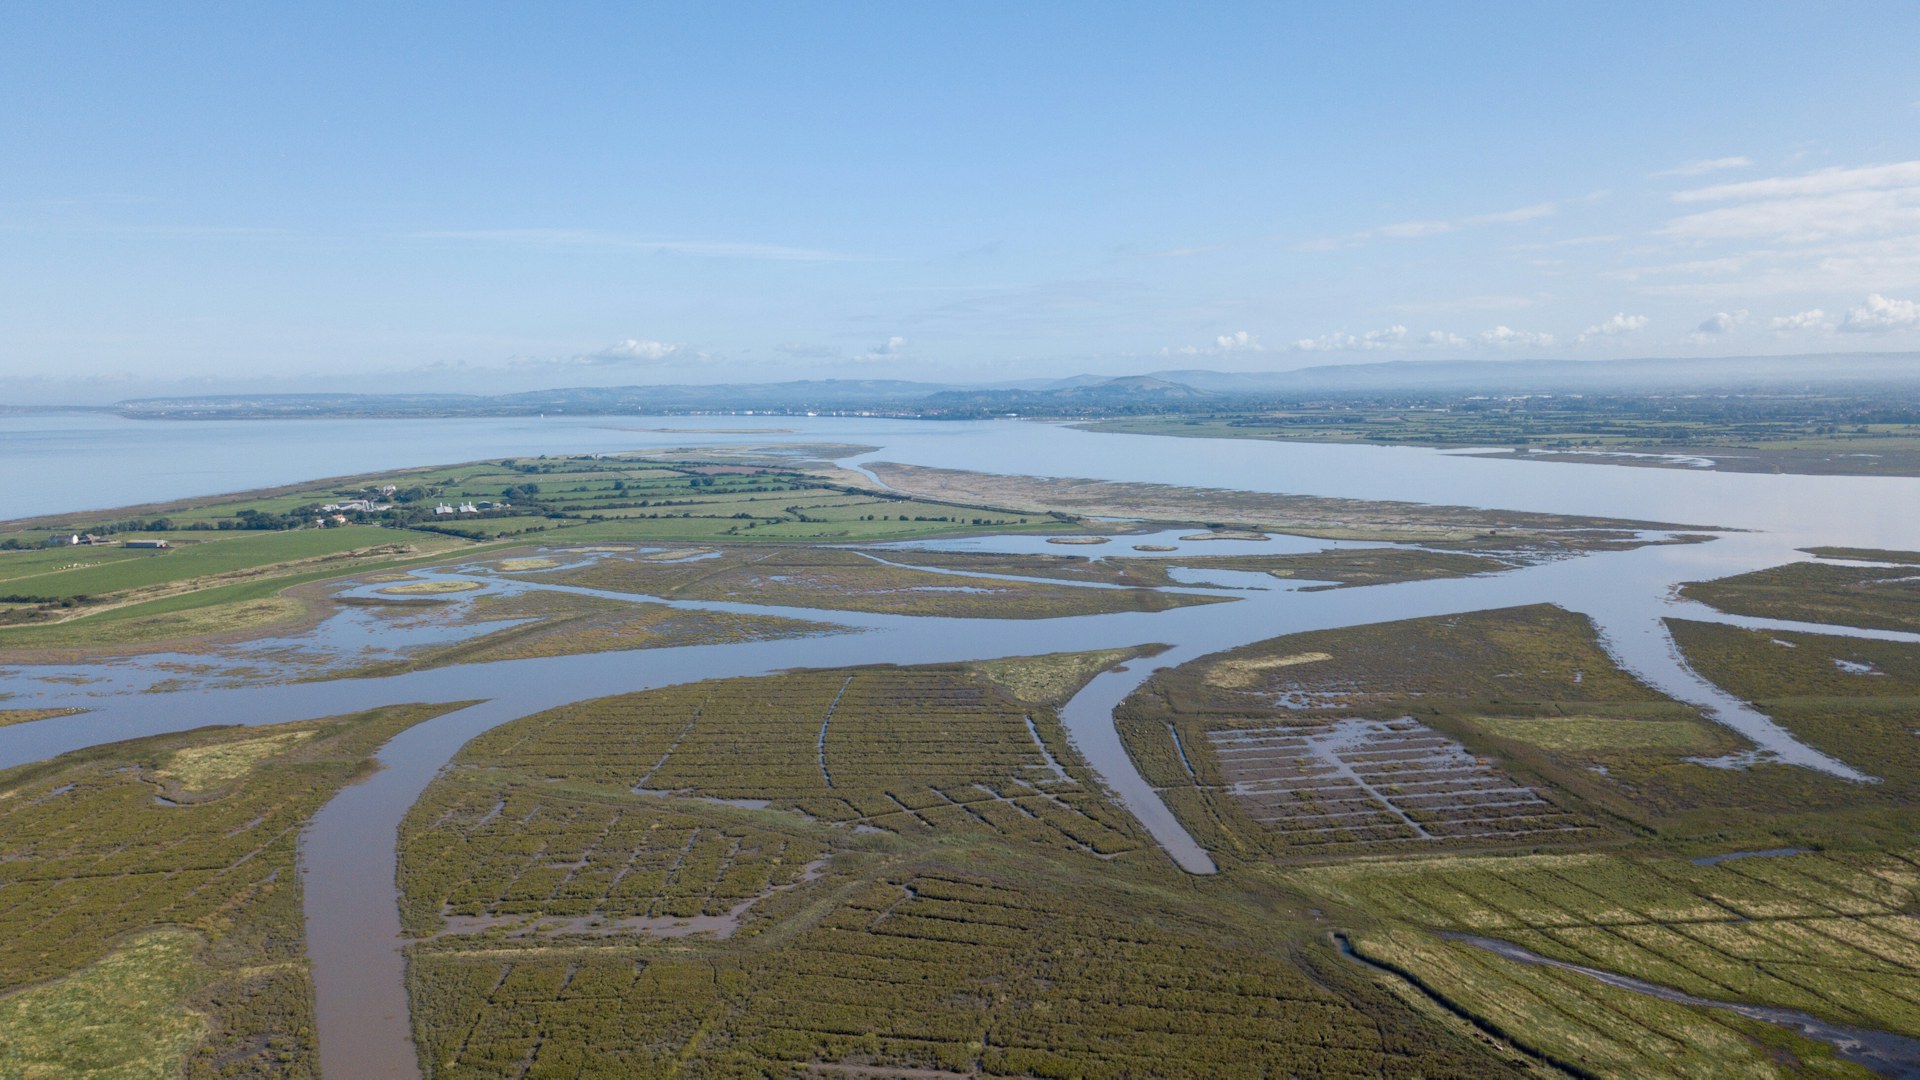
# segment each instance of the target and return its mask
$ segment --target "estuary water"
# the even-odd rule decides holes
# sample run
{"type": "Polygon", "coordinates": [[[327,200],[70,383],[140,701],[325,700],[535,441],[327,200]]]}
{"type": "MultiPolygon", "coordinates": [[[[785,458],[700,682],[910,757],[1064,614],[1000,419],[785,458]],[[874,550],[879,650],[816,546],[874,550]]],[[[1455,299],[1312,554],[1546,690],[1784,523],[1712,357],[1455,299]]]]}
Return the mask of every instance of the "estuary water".
{"type": "Polygon", "coordinates": [[[531,454],[601,453],[674,447],[816,442],[878,447],[868,460],[1027,475],[1063,476],[1602,516],[1764,530],[1803,542],[1911,548],[1920,534],[1920,479],[1749,474],[1477,457],[1420,448],[1179,438],[1093,433],[1061,425],[1017,420],[939,422],[835,417],[576,417],[403,420],[134,421],[96,412],[0,416],[0,520],[214,494],[376,470],[531,454]]]}
{"type": "MultiPolygon", "coordinates": [[[[211,723],[274,724],[401,702],[479,702],[412,728],[381,750],[382,772],[345,791],[313,820],[301,850],[323,1069],[337,1076],[415,1076],[396,907],[394,837],[402,815],[461,745],[487,727],[571,701],[709,678],[858,663],[925,663],[1165,642],[1169,652],[1094,679],[1062,712],[1076,750],[1178,866],[1203,875],[1214,866],[1124,754],[1111,721],[1113,707],[1157,669],[1279,634],[1549,601],[1593,617],[1615,659],[1653,686],[1702,708],[1753,743],[1748,760],[1778,760],[1869,784],[1871,763],[1835,761],[1690,671],[1677,655],[1661,619],[1675,616],[1790,628],[1788,624],[1732,619],[1672,597],[1675,585],[1806,558],[1795,549],[1815,544],[1920,549],[1920,480],[1778,476],[1496,460],[1412,449],[1107,435],[1026,422],[944,423],[771,417],[768,431],[739,433],[743,418],[601,418],[565,420],[158,422],[40,416],[0,419],[0,517],[148,501],[353,472],[529,453],[606,452],[653,447],[807,441],[880,447],[863,459],[980,470],[1602,515],[1715,527],[1715,541],[1582,556],[1480,577],[1309,592],[1283,586],[1235,590],[1236,603],[1164,611],[1024,621],[878,616],[685,601],[679,607],[768,613],[842,624],[850,633],[788,640],[510,661],[367,679],[216,687],[185,679],[161,694],[110,669],[39,671],[20,665],[0,672],[0,690],[13,706],[83,706],[89,713],[0,729],[0,767],[99,743],[211,723]]],[[[1033,537],[957,540],[974,550],[1028,550],[1033,537]]],[[[1231,553],[1224,543],[1181,544],[1166,559],[1231,553]]],[[[1129,537],[1073,554],[1138,556],[1129,537]]],[[[1332,544],[1292,538],[1259,548],[1301,550],[1332,544]]],[[[1815,629],[1915,641],[1913,635],[1815,629]]]]}

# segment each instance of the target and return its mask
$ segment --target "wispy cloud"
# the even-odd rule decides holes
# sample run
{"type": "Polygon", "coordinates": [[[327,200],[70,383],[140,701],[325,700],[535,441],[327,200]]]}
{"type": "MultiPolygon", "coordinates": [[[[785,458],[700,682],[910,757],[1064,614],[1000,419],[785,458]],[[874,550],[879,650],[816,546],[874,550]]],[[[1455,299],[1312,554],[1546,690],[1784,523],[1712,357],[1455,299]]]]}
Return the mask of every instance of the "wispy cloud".
{"type": "Polygon", "coordinates": [[[1746,156],[1730,156],[1717,158],[1695,160],[1670,169],[1649,174],[1654,178],[1687,178],[1718,171],[1752,167],[1754,163],[1746,156]]]}
{"type": "Polygon", "coordinates": [[[850,262],[875,261],[874,257],[827,250],[758,243],[666,239],[592,230],[543,228],[420,231],[407,234],[408,239],[486,243],[560,249],[596,249],[644,252],[714,258],[795,262],[850,262]]]}
{"type": "Polygon", "coordinates": [[[1558,212],[1559,203],[1545,202],[1500,211],[1449,219],[1434,219],[1401,221],[1346,235],[1313,240],[1297,245],[1299,251],[1327,251],[1356,246],[1377,239],[1414,239],[1442,235],[1482,226],[1527,222],[1552,216],[1558,212]]]}
{"type": "MultiPolygon", "coordinates": [[[[1637,266],[1603,275],[1617,280],[1643,281],[1642,292],[1734,303],[1762,296],[1858,292],[1884,295],[1888,290],[1920,287],[1920,160],[1866,166],[1825,168],[1808,173],[1697,187],[1672,194],[1672,200],[1689,210],[1656,229],[1653,234],[1691,252],[1718,247],[1706,257],[1637,266]]],[[[1805,328],[1796,325],[1778,328],[1790,333],[1805,328]]]]}
{"type": "Polygon", "coordinates": [[[1855,167],[1832,167],[1795,177],[1770,178],[1709,186],[1675,193],[1672,198],[1678,202],[1698,202],[1822,195],[1870,189],[1920,186],[1920,160],[1882,165],[1855,167]]]}
{"type": "Polygon", "coordinates": [[[1487,311],[1516,310],[1531,307],[1538,301],[1534,296],[1498,294],[1485,294],[1444,300],[1392,304],[1387,310],[1408,314],[1426,314],[1462,311],[1487,311]]]}

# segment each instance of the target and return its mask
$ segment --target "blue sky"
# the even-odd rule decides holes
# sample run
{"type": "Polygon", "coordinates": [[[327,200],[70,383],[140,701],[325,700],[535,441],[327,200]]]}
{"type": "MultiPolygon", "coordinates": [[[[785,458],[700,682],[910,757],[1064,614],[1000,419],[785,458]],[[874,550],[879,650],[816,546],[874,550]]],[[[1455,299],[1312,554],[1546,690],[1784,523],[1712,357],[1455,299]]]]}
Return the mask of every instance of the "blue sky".
{"type": "Polygon", "coordinates": [[[16,398],[109,398],[171,380],[216,387],[482,388],[595,383],[857,377],[982,380],[1191,367],[1259,371],[1390,358],[1684,356],[1920,348],[1920,3],[1722,4],[1079,4],[297,5],[0,5],[0,390],[16,398]]]}

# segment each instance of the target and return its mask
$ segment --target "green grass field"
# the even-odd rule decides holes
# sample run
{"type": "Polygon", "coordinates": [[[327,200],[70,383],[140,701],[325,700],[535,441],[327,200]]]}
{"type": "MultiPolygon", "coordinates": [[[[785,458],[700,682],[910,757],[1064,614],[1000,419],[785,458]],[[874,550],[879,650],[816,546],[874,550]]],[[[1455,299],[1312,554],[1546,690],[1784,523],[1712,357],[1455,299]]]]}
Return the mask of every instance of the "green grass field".
{"type": "Polygon", "coordinates": [[[64,515],[0,525],[0,593],[0,654],[29,660],[103,650],[180,646],[210,635],[232,637],[292,625],[323,610],[314,595],[296,601],[281,595],[294,585],[412,566],[434,556],[477,554],[508,543],[804,543],[921,538],[974,532],[1073,531],[1078,527],[1055,518],[859,491],[803,475],[771,458],[756,464],[586,456],[518,459],[402,471],[252,493],[90,514],[64,515]],[[348,524],[318,527],[322,506],[351,499],[370,499],[392,510],[352,513],[348,524]],[[44,541],[92,532],[106,533],[106,544],[42,546],[44,541]],[[437,515],[433,507],[505,503],[511,509],[437,515]],[[127,538],[167,540],[170,549],[149,552],[120,546],[127,538]]]}

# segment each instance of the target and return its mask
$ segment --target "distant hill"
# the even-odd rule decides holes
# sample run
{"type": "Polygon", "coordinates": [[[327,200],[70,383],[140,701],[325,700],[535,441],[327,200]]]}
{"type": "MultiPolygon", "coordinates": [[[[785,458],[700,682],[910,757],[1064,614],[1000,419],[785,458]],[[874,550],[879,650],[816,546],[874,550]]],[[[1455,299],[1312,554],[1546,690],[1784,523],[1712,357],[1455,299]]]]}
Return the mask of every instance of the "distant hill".
{"type": "Polygon", "coordinates": [[[1920,352],[1697,358],[1648,358],[1593,361],[1525,359],[1515,360],[1404,360],[1363,364],[1318,366],[1263,373],[1225,373],[1203,370],[1155,371],[1153,377],[1217,393],[1241,395],[1295,395],[1318,391],[1375,392],[1450,390],[1465,392],[1517,392],[1567,390],[1640,390],[1709,386],[1725,389],[1765,386],[1818,385],[1876,382],[1920,382],[1920,352]]]}
{"type": "Polygon", "coordinates": [[[1920,353],[1876,353],[1771,357],[1659,358],[1620,360],[1401,361],[1308,367],[1275,372],[1229,373],[1197,369],[1115,377],[1091,375],[971,386],[892,380],[817,380],[746,384],[580,387],[491,395],[435,394],[291,394],[182,396],[133,399],[114,407],[132,418],[413,417],[565,414],[592,415],[766,411],[840,413],[959,418],[1008,414],[1090,416],[1234,409],[1331,398],[1432,394],[1604,393],[1649,391],[1784,392],[1830,389],[1864,393],[1877,386],[1920,387],[1920,353]]]}

